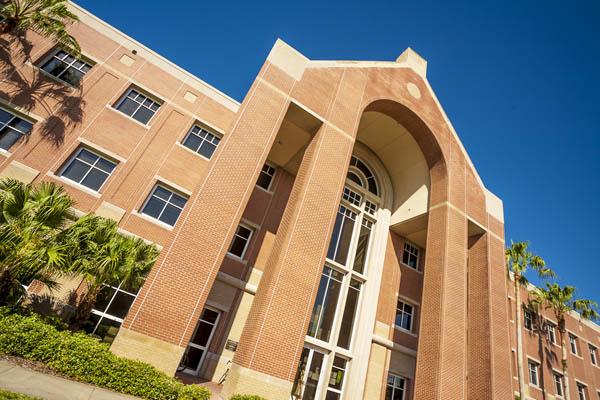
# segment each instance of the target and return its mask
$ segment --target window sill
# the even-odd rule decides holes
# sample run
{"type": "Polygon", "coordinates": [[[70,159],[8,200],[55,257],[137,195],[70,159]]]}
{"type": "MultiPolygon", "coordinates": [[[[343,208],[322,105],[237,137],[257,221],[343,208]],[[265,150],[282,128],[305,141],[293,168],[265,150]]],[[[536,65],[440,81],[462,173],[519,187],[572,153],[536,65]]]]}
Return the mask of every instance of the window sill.
{"type": "Polygon", "coordinates": [[[403,262],[401,262],[401,265],[409,269],[410,270],[422,275],[423,273],[420,269],[412,267],[407,264],[406,264],[403,262]]]}
{"type": "Polygon", "coordinates": [[[138,212],[134,210],[131,214],[151,223],[152,223],[164,229],[171,231],[175,228],[172,226],[145,214],[138,212]]]}
{"type": "Polygon", "coordinates": [[[7,157],[7,158],[11,156],[13,154],[10,151],[0,148],[0,155],[3,156],[7,157]]]}
{"type": "Polygon", "coordinates": [[[50,172],[49,171],[46,175],[67,185],[75,188],[81,191],[93,196],[97,198],[101,198],[101,194],[98,192],[88,188],[87,187],[80,184],[62,176],[55,175],[54,173],[50,172]]]}
{"type": "Polygon", "coordinates": [[[109,104],[107,104],[106,107],[107,108],[113,112],[130,121],[142,127],[147,130],[148,130],[152,127],[148,124],[145,124],[118,110],[109,104]]]}
{"type": "MultiPolygon", "coordinates": [[[[76,91],[81,89],[81,86],[76,86],[57,77],[51,74],[44,70],[40,67],[36,66],[34,66],[41,74],[50,79],[51,79],[57,83],[62,85],[66,87],[72,91],[76,91]]],[[[80,85],[81,85],[81,81],[80,80],[80,85]]]]}
{"type": "Polygon", "coordinates": [[[530,383],[529,382],[528,386],[539,391],[542,391],[541,387],[537,385],[530,383]]]}
{"type": "MultiPolygon", "coordinates": [[[[273,195],[274,193],[274,191],[270,189],[272,188],[266,189],[258,185],[255,185],[256,188],[270,195],[273,195]]],[[[273,186],[272,184],[269,186],[273,186]]]]}
{"type": "Polygon", "coordinates": [[[182,148],[186,151],[190,153],[191,153],[207,162],[210,162],[210,159],[194,151],[181,143],[182,142],[176,141],[176,145],[182,148]]]}
{"type": "Polygon", "coordinates": [[[415,333],[397,325],[394,325],[394,329],[395,329],[401,332],[416,338],[419,336],[415,333]]]}
{"type": "Polygon", "coordinates": [[[228,252],[226,254],[226,258],[228,258],[235,261],[247,266],[248,260],[228,252]]]}

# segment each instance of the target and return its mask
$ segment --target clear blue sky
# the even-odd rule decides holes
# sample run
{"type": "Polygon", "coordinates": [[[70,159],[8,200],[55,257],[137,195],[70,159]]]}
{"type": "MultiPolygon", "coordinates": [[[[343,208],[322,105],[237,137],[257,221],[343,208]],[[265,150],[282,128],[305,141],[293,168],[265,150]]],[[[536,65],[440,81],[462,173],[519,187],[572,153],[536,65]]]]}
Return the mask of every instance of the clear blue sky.
{"type": "Polygon", "coordinates": [[[173,0],[166,2],[142,0],[114,1],[78,0],[80,5],[232,97],[241,101],[276,39],[280,37],[311,59],[393,60],[409,45],[428,60],[428,78],[487,187],[504,199],[507,241],[529,240],[535,250],[558,272],[561,283],[577,286],[580,295],[600,300],[599,234],[600,166],[600,1],[517,1],[489,2],[369,1],[362,4],[352,1],[288,1],[266,2],[191,1],[173,0]]]}

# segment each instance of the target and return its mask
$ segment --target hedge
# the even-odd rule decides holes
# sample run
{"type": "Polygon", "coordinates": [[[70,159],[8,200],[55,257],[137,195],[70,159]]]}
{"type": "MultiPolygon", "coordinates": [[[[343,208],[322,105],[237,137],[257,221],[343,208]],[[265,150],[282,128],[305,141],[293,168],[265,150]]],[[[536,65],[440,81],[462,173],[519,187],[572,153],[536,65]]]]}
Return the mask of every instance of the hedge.
{"type": "Polygon", "coordinates": [[[255,395],[247,395],[235,394],[229,399],[232,400],[266,400],[265,398],[255,395]]]}
{"type": "Polygon", "coordinates": [[[152,400],[169,400],[173,399],[194,400],[209,400],[211,395],[208,389],[194,385],[185,385],[170,377],[148,364],[119,357],[110,352],[107,344],[82,333],[73,333],[69,331],[61,331],[35,315],[25,316],[17,314],[9,314],[6,309],[0,309],[0,353],[21,357],[30,360],[40,362],[57,372],[78,380],[119,392],[152,400]]]}
{"type": "Polygon", "coordinates": [[[3,400],[42,400],[41,398],[37,397],[33,397],[26,395],[1,389],[0,390],[0,399],[3,400]]]}

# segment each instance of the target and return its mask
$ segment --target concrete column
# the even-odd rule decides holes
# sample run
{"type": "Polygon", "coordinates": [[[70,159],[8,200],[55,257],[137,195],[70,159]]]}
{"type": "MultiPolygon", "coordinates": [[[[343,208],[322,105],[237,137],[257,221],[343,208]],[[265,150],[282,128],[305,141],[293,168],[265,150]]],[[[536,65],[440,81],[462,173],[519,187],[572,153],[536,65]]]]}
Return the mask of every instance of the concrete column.
{"type": "Polygon", "coordinates": [[[313,138],[306,150],[278,231],[276,240],[234,358],[234,362],[223,391],[225,397],[235,393],[254,393],[273,400],[289,398],[319,282],[347,168],[354,142],[352,137],[332,126],[323,125],[313,138]]]}
{"type": "Polygon", "coordinates": [[[448,201],[430,207],[428,225],[427,249],[425,262],[423,295],[421,307],[421,319],[415,383],[415,399],[423,400],[460,399],[466,398],[466,372],[467,324],[466,305],[467,283],[466,267],[467,255],[467,221],[465,215],[456,209],[448,201]]]}

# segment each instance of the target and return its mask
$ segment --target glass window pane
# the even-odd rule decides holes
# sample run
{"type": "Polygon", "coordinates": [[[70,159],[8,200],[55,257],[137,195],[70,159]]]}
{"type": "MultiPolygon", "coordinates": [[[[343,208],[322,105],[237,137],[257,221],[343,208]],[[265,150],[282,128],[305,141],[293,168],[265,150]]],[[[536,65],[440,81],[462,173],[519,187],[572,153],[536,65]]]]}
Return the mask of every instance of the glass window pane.
{"type": "Polygon", "coordinates": [[[239,256],[237,257],[242,257],[247,241],[237,236],[234,236],[229,252],[234,255],[239,256]]]}
{"type": "Polygon", "coordinates": [[[342,283],[334,279],[329,279],[328,286],[324,301],[321,319],[317,331],[316,338],[324,341],[328,341],[330,336],[338,301],[342,283]]]}
{"type": "Polygon", "coordinates": [[[346,265],[354,226],[355,221],[350,218],[345,216],[343,222],[340,235],[337,252],[334,260],[343,265],[346,265]]]}
{"type": "Polygon", "coordinates": [[[174,193],[169,202],[181,208],[183,208],[185,205],[187,200],[186,198],[174,193]]]}
{"type": "Polygon", "coordinates": [[[118,318],[124,319],[128,312],[135,298],[134,296],[118,291],[112,302],[109,307],[107,313],[114,316],[118,318]]]}
{"type": "Polygon", "coordinates": [[[338,400],[340,399],[340,395],[338,393],[330,391],[327,391],[326,398],[326,400],[338,400]]]}
{"type": "Polygon", "coordinates": [[[268,190],[272,177],[267,174],[266,173],[261,171],[261,172],[257,181],[257,185],[262,188],[266,190],[268,190]]]}
{"type": "Polygon", "coordinates": [[[13,115],[4,110],[0,108],[0,123],[4,124],[8,123],[13,116],[13,115]]]}
{"type": "Polygon", "coordinates": [[[355,272],[363,273],[366,262],[366,260],[368,249],[371,230],[367,226],[362,225],[360,231],[358,239],[357,248],[354,260],[353,268],[355,272]]]}
{"type": "Polygon", "coordinates": [[[7,127],[0,130],[0,148],[5,150],[9,150],[22,136],[21,134],[7,127]]]}
{"type": "Polygon", "coordinates": [[[210,309],[205,309],[201,318],[203,320],[210,323],[215,323],[217,319],[219,314],[216,312],[210,309]]]}
{"type": "Polygon", "coordinates": [[[200,321],[196,332],[191,342],[200,346],[206,346],[207,344],[214,326],[213,324],[210,324],[203,321],[200,321]]]}
{"type": "Polygon", "coordinates": [[[32,125],[31,123],[20,118],[14,118],[9,125],[13,127],[18,131],[25,134],[29,133],[31,131],[32,125]]]}
{"type": "Polygon", "coordinates": [[[167,204],[161,216],[160,215],[160,220],[163,222],[173,226],[176,222],[182,210],[170,204],[167,204]]]}
{"type": "Polygon", "coordinates": [[[193,134],[189,134],[185,140],[183,144],[185,146],[189,148],[194,151],[197,151],[200,146],[202,143],[202,139],[201,139],[197,136],[193,134]]]}
{"type": "Polygon", "coordinates": [[[296,396],[296,398],[301,398],[302,393],[301,391],[303,387],[303,380],[305,376],[310,350],[306,348],[303,348],[297,370],[292,390],[292,395],[296,396]]]}
{"type": "Polygon", "coordinates": [[[154,112],[144,107],[140,107],[139,110],[132,115],[133,118],[144,124],[147,124],[154,114],[154,112]]]}
{"type": "Polygon", "coordinates": [[[155,218],[159,218],[158,217],[162,211],[165,205],[164,201],[153,196],[152,196],[146,204],[143,210],[142,209],[142,213],[146,214],[155,218]]]}
{"type": "Polygon", "coordinates": [[[93,308],[101,312],[105,312],[109,302],[112,298],[115,292],[114,288],[107,286],[103,286],[98,295],[96,301],[93,308]]]}
{"type": "Polygon", "coordinates": [[[344,218],[342,214],[338,212],[336,218],[328,251],[327,258],[334,260],[335,254],[339,240],[339,236],[342,224],[343,218],[344,218]]]}
{"type": "Polygon", "coordinates": [[[63,74],[60,78],[61,79],[66,82],[74,86],[75,86],[79,85],[80,81],[83,76],[82,72],[73,68],[68,68],[63,74]]]}
{"type": "Polygon", "coordinates": [[[81,149],[77,155],[76,158],[91,164],[94,164],[99,157],[95,154],[85,149],[81,149]]]}
{"type": "Polygon", "coordinates": [[[198,150],[198,153],[207,158],[208,159],[210,159],[216,148],[217,147],[213,144],[206,141],[204,141],[198,150]]]}
{"type": "Polygon", "coordinates": [[[204,353],[204,350],[189,346],[188,348],[186,356],[184,357],[183,364],[187,367],[193,370],[197,369],[204,353]]]}
{"type": "Polygon", "coordinates": [[[129,116],[132,116],[139,106],[139,104],[132,100],[128,98],[126,98],[118,105],[117,109],[125,114],[129,116]]]}
{"type": "Polygon", "coordinates": [[[100,158],[95,165],[98,168],[109,174],[111,173],[114,168],[115,168],[116,164],[108,160],[101,158],[100,158]]]}
{"type": "Polygon", "coordinates": [[[237,235],[238,235],[246,239],[248,239],[249,238],[251,234],[251,230],[245,227],[240,225],[237,230],[237,235]]]}
{"type": "Polygon", "coordinates": [[[153,195],[158,197],[166,201],[168,201],[171,197],[172,192],[160,186],[156,186],[153,192],[153,195]]]}
{"type": "Polygon", "coordinates": [[[323,362],[323,354],[313,351],[313,355],[310,367],[307,374],[306,385],[302,399],[303,400],[313,400],[316,398],[316,394],[320,375],[323,362]]]}
{"type": "Polygon", "coordinates": [[[108,318],[102,318],[99,324],[94,333],[95,335],[100,336],[102,341],[108,343],[112,343],[118,332],[121,324],[120,322],[112,320],[108,318]]]}
{"type": "Polygon", "coordinates": [[[48,73],[56,77],[57,76],[62,72],[65,70],[66,66],[63,62],[53,57],[53,58],[43,65],[42,69],[48,73]]]}
{"type": "Polygon", "coordinates": [[[355,288],[357,284],[359,288],[361,284],[354,280],[353,281],[354,285],[350,287],[348,292],[340,329],[338,341],[337,345],[348,350],[352,339],[353,324],[355,319],[358,303],[360,291],[355,288]]]}
{"type": "Polygon", "coordinates": [[[85,175],[91,168],[89,165],[82,162],[75,158],[66,168],[63,172],[62,175],[74,181],[79,183],[85,175]]]}
{"type": "Polygon", "coordinates": [[[326,292],[328,286],[329,276],[325,272],[331,269],[325,267],[321,278],[312,312],[308,330],[307,335],[311,336],[316,337],[319,320],[323,306],[326,292]]]}
{"type": "Polygon", "coordinates": [[[88,175],[84,178],[81,184],[93,190],[98,191],[103,184],[106,180],[109,175],[104,172],[94,168],[92,168],[88,175]]]}

